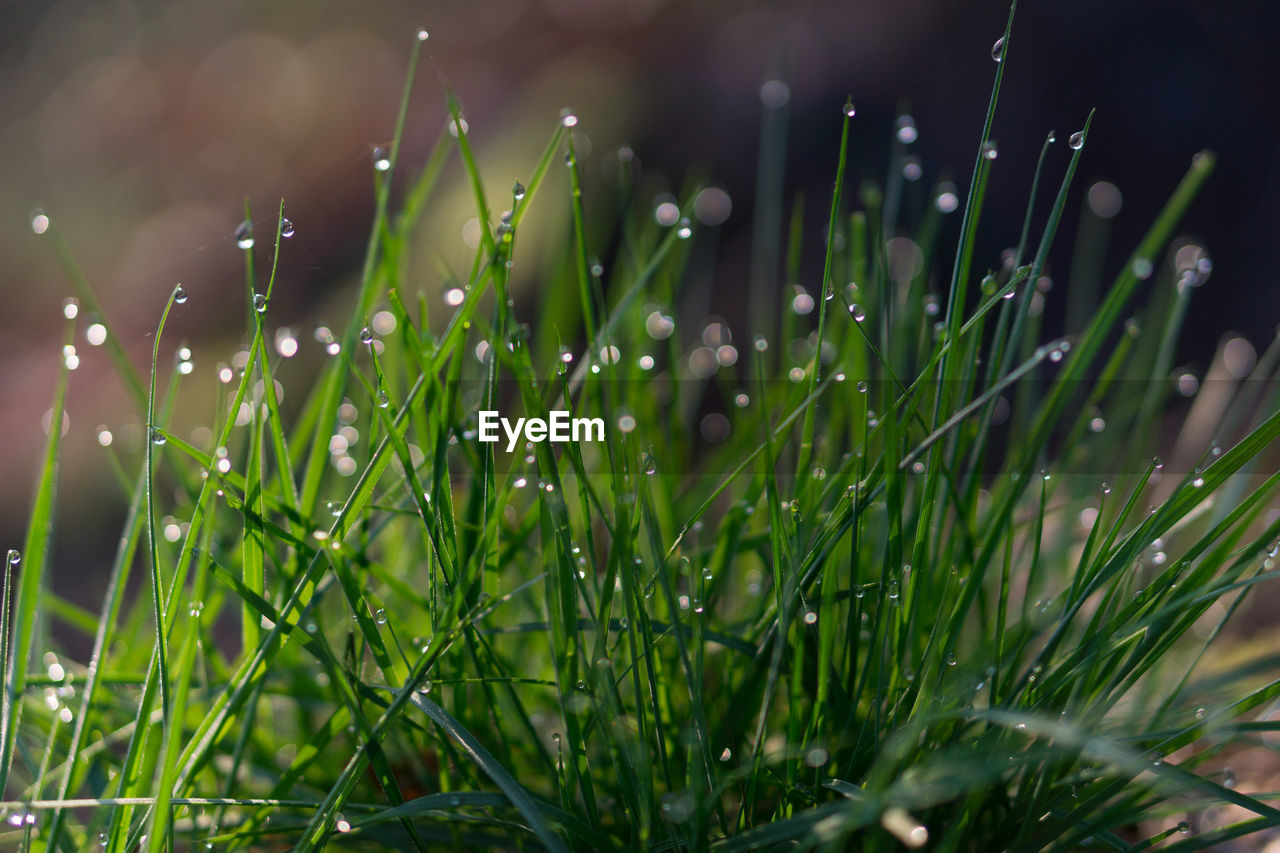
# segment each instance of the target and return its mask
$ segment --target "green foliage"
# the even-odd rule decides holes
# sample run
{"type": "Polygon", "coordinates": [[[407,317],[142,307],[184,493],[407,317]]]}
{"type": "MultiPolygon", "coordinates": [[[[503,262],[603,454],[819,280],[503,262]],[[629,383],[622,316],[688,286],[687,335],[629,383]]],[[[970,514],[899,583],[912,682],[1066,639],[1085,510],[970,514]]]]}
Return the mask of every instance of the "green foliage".
{"type": "MultiPolygon", "coordinates": [[[[5,579],[0,774],[9,812],[5,842],[36,850],[359,848],[428,849],[434,845],[569,850],[821,848],[975,850],[1198,848],[1280,822],[1279,810],[1224,783],[1215,758],[1276,726],[1258,715],[1280,692],[1274,656],[1216,665],[1222,627],[1251,588],[1271,578],[1280,523],[1263,524],[1280,476],[1257,477],[1261,455],[1280,433],[1274,398],[1220,423],[1223,450],[1186,473],[1132,460],[1161,421],[1167,347],[1139,348],[1125,318],[1143,277],[1169,288],[1183,271],[1158,262],[1213,161],[1200,153],[1078,338],[1039,343],[1039,284],[1089,128],[1077,135],[1038,245],[1030,245],[1034,190],[1016,257],[975,282],[977,225],[993,160],[983,154],[1013,42],[1007,28],[952,268],[935,268],[939,211],[916,222],[885,220],[878,192],[850,205],[846,112],[818,291],[775,293],[780,323],[749,342],[669,316],[688,286],[695,225],[658,226],[643,199],[625,200],[614,223],[588,217],[567,119],[496,222],[453,95],[453,126],[402,192],[394,192],[409,86],[385,166],[373,172],[377,208],[352,312],[300,407],[284,410],[276,392],[270,297],[290,227],[280,206],[265,287],[246,252],[249,345],[200,447],[169,431],[181,372],[164,381],[164,316],[187,299],[177,292],[161,307],[149,383],[136,376],[108,323],[109,351],[153,440],[118,460],[128,511],[101,611],[95,617],[54,596],[42,578],[51,554],[60,431],[50,433],[23,553],[5,579]],[[444,322],[432,323],[412,265],[420,218],[455,147],[482,224],[480,247],[444,322]],[[476,440],[478,409],[531,418],[561,408],[606,421],[606,441],[506,448],[476,440]],[[528,219],[565,214],[570,241],[539,270],[535,299],[510,289],[528,219]],[[87,664],[45,656],[46,675],[32,669],[41,643],[68,631],[93,639],[87,664]],[[1228,802],[1246,816],[1216,832],[1179,832],[1178,817],[1228,802]],[[904,275],[885,259],[885,236],[911,233],[930,264],[904,275]],[[590,256],[611,243],[621,247],[606,276],[590,256]],[[1137,405],[1117,375],[1153,388],[1137,405]],[[926,290],[949,279],[945,308],[926,290]],[[550,179],[564,155],[568,181],[550,179]],[[129,585],[140,554],[146,577],[129,585]]],[[[1144,328],[1174,329],[1191,291],[1181,280],[1177,297],[1140,312],[1144,328]]],[[[54,224],[48,236],[82,301],[104,314],[54,224]]],[[[1035,183],[1062,160],[1047,142],[1035,183]]],[[[67,370],[56,385],[53,423],[61,418],[67,370]]]]}

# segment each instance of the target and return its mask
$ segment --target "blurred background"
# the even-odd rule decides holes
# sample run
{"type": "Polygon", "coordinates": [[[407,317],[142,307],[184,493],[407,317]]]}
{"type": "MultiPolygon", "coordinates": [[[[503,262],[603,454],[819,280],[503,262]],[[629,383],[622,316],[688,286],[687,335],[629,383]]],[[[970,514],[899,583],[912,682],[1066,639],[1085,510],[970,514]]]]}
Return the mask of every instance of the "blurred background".
{"type": "MultiPolygon", "coordinates": [[[[281,369],[302,377],[324,357],[311,332],[320,323],[344,326],[373,211],[372,149],[391,138],[410,45],[419,26],[429,29],[401,155],[400,179],[416,170],[446,128],[444,80],[456,90],[497,210],[515,178],[526,178],[566,105],[575,109],[588,198],[608,208],[618,149],[634,151],[643,199],[707,180],[727,194],[698,238],[708,246],[685,289],[744,335],[757,202],[757,168],[763,143],[786,165],[775,193],[783,221],[799,197],[806,213],[804,284],[815,291],[844,97],[855,99],[850,189],[903,169],[902,151],[918,159],[906,187],[903,210],[935,205],[938,181],[954,180],[963,200],[994,72],[991,51],[1008,14],[1006,2],[819,0],[783,4],[745,0],[438,0],[432,3],[242,2],[153,4],[64,0],[52,3],[0,2],[0,234],[4,307],[0,314],[0,541],[20,545],[61,346],[62,300],[72,293],[47,240],[32,232],[34,210],[45,211],[68,242],[140,370],[165,298],[180,280],[192,298],[172,318],[161,359],[186,341],[203,385],[235,350],[244,332],[244,257],[233,235],[249,198],[258,228],[257,264],[266,265],[279,199],[298,230],[283,252],[268,322],[294,330],[298,355],[281,369]],[[893,148],[904,113],[914,121],[909,147],[893,148]]],[[[989,270],[1018,238],[1030,179],[1045,135],[1056,129],[1035,236],[1067,162],[1066,137],[1098,109],[1049,270],[1057,278],[1045,305],[1045,329],[1056,334],[1070,327],[1067,286],[1090,289],[1113,277],[1199,149],[1217,151],[1218,170],[1180,228],[1213,258],[1213,276],[1196,294],[1177,360],[1201,376],[1227,340],[1260,351],[1275,337],[1280,308],[1273,255],[1280,187],[1275,3],[1206,0],[1084,0],[1072,4],[1024,2],[1017,17],[994,135],[999,147],[974,266],[989,270]],[[1088,228],[1096,250],[1068,275],[1077,232],[1088,228]]],[[[77,584],[109,559],[119,527],[118,490],[97,438],[105,425],[126,452],[141,430],[103,351],[80,339],[79,368],[72,374],[60,503],[62,532],[54,576],[58,588],[77,584]]],[[[470,196],[454,157],[426,216],[413,274],[436,306],[450,270],[466,271],[476,235],[470,196]]],[[[540,299],[536,272],[566,227],[563,171],[554,169],[522,246],[521,299],[540,299]]],[[[787,284],[779,268],[755,271],[783,297],[787,284]]],[[[943,245],[953,244],[959,216],[944,218],[943,245]]],[[[596,233],[603,256],[611,236],[596,233]]]]}

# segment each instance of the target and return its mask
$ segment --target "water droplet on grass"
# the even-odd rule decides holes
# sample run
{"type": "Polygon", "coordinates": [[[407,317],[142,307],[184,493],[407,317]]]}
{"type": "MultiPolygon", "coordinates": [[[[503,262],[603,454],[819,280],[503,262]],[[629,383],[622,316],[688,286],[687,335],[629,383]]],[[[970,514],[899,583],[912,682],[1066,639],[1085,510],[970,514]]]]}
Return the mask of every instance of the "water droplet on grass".
{"type": "Polygon", "coordinates": [[[359,336],[361,341],[366,344],[371,344],[373,340],[373,334],[370,328],[365,327],[360,330],[359,336]]]}
{"type": "Polygon", "coordinates": [[[388,618],[385,609],[379,607],[374,614],[374,619],[377,624],[387,624],[388,618]]]}
{"type": "Polygon", "coordinates": [[[185,304],[188,299],[188,295],[184,288],[181,284],[178,284],[173,291],[173,299],[176,304],[185,304]]]}
{"type": "Polygon", "coordinates": [[[163,432],[157,428],[153,428],[151,431],[151,440],[154,445],[159,446],[164,445],[166,441],[166,438],[163,432]]]}
{"type": "Polygon", "coordinates": [[[14,567],[18,566],[21,560],[21,555],[19,551],[15,549],[9,549],[7,553],[6,562],[10,567],[14,567]]]}
{"type": "Polygon", "coordinates": [[[295,227],[292,221],[286,218],[281,221],[281,236],[284,238],[291,238],[295,233],[295,227]]]}
{"type": "Polygon", "coordinates": [[[848,312],[855,321],[860,323],[864,321],[866,317],[865,311],[858,303],[853,303],[849,305],[848,312]]]}
{"type": "Polygon", "coordinates": [[[982,144],[981,151],[982,157],[987,160],[995,160],[998,156],[998,148],[995,140],[987,140],[982,144]]]}
{"type": "Polygon", "coordinates": [[[848,98],[845,103],[842,110],[844,115],[848,118],[853,118],[856,114],[856,108],[851,98],[848,98]]]}
{"type": "Polygon", "coordinates": [[[677,237],[680,239],[688,239],[692,233],[691,223],[688,217],[684,217],[679,220],[679,224],[677,232],[677,237]]]}
{"type": "Polygon", "coordinates": [[[428,40],[429,35],[428,31],[424,28],[419,28],[416,35],[418,41],[421,42],[428,40]]]}
{"type": "Polygon", "coordinates": [[[1068,141],[1069,148],[1073,150],[1079,150],[1083,147],[1084,141],[1084,131],[1078,131],[1071,134],[1068,141]]]}
{"type": "Polygon", "coordinates": [[[1005,38],[1002,36],[994,42],[991,51],[991,56],[994,61],[998,63],[1002,61],[1005,44],[1005,38]]]}
{"type": "Polygon", "coordinates": [[[258,293],[253,296],[253,304],[254,310],[258,313],[265,313],[268,306],[268,299],[265,294],[258,293]]]}
{"type": "Polygon", "coordinates": [[[516,201],[522,200],[526,194],[526,188],[518,179],[514,183],[512,191],[513,197],[516,201]]]}
{"type": "Polygon", "coordinates": [[[238,248],[246,250],[252,248],[255,242],[252,222],[248,220],[244,220],[236,229],[234,233],[238,248]]]}
{"type": "Polygon", "coordinates": [[[39,235],[43,235],[48,229],[50,225],[50,217],[42,210],[38,209],[32,212],[31,227],[34,234],[39,235]]]}
{"type": "Polygon", "coordinates": [[[371,156],[374,168],[380,172],[386,172],[390,167],[390,161],[388,153],[384,148],[375,146],[372,150],[371,156]]]}

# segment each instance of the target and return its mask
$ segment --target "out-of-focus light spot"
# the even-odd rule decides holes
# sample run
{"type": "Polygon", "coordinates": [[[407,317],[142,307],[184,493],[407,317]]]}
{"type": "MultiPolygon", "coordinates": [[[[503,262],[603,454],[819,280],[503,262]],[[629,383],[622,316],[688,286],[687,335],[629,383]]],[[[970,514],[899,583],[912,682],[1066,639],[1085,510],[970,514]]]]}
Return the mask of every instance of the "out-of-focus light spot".
{"type": "Polygon", "coordinates": [[[760,86],[759,95],[762,104],[768,109],[779,109],[787,105],[790,101],[791,93],[789,86],[781,80],[772,79],[765,82],[760,86]]]}
{"type": "Polygon", "coordinates": [[[1109,219],[1114,218],[1121,211],[1123,200],[1121,192],[1114,184],[1106,181],[1100,181],[1093,184],[1087,191],[1087,202],[1091,211],[1100,218],[1109,219]]]}
{"type": "Polygon", "coordinates": [[[655,221],[662,227],[672,227],[679,221],[680,215],[679,207],[675,202],[675,198],[665,193],[657,197],[654,212],[655,221]]]}
{"type": "Polygon", "coordinates": [[[1223,365],[1231,376],[1238,379],[1246,377],[1253,368],[1257,360],[1255,349],[1249,341],[1241,337],[1235,337],[1227,341],[1222,350],[1223,365]]]}
{"type": "Polygon", "coordinates": [[[92,323],[86,329],[85,333],[86,341],[92,346],[100,346],[106,341],[107,335],[107,330],[104,324],[98,323],[92,323]]]}
{"type": "Polygon", "coordinates": [[[721,442],[728,437],[730,430],[730,423],[725,415],[718,413],[712,413],[705,416],[700,423],[700,432],[703,438],[711,442],[721,442]]]}
{"type": "Polygon", "coordinates": [[[732,201],[728,193],[722,189],[715,187],[707,187],[697,193],[693,202],[694,214],[698,221],[705,225],[719,225],[727,220],[732,210],[732,201]]]}
{"type": "Polygon", "coordinates": [[[947,181],[939,184],[937,190],[937,195],[935,199],[935,205],[938,210],[945,214],[953,212],[958,209],[959,201],[955,184],[951,182],[947,181]]]}
{"type": "Polygon", "coordinates": [[[475,249],[479,248],[482,232],[482,227],[478,218],[473,217],[465,222],[462,228],[461,234],[463,242],[468,248],[475,249]]]}

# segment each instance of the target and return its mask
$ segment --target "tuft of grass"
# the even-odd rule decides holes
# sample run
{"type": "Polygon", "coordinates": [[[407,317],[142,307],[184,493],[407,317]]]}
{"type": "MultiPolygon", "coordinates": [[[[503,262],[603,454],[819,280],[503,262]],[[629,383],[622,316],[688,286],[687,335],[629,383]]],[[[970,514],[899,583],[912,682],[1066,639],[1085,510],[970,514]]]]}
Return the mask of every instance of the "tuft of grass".
{"type": "MultiPolygon", "coordinates": [[[[623,197],[613,220],[590,219],[568,113],[499,216],[451,91],[447,132],[411,178],[400,145],[421,42],[415,41],[395,137],[372,173],[376,211],[351,313],[309,385],[280,398],[271,291],[292,230],[281,203],[270,242],[245,247],[247,343],[220,384],[165,367],[164,318],[188,307],[180,287],[161,306],[147,382],[136,373],[54,222],[47,234],[83,305],[98,317],[145,440],[115,457],[127,514],[100,612],[91,615],[48,589],[61,431],[50,427],[23,549],[9,553],[0,622],[5,678],[0,730],[4,844],[35,850],[513,847],[555,850],[935,849],[940,850],[1200,849],[1280,823],[1272,797],[1236,789],[1223,762],[1277,728],[1269,713],[1280,693],[1275,655],[1226,658],[1224,627],[1250,591],[1274,578],[1280,523],[1268,515],[1280,478],[1265,467],[1280,426],[1275,387],[1228,409],[1194,470],[1163,468],[1145,442],[1168,422],[1169,352],[1201,271],[1165,251],[1214,160],[1199,153],[1079,335],[1043,343],[1039,331],[1047,257],[1087,142],[1090,116],[1066,148],[1045,142],[1012,261],[983,268],[975,237],[994,160],[986,155],[1002,77],[1016,51],[1010,16],[950,268],[939,262],[942,203],[914,221],[900,218],[901,179],[853,198],[847,106],[814,295],[795,282],[772,290],[767,324],[734,337],[724,321],[675,316],[699,234],[691,187],[675,220],[657,224],[645,198],[623,197]],[[449,274],[445,307],[422,285],[420,216],[451,164],[471,188],[482,233],[470,271],[449,274]],[[477,411],[493,409],[514,420],[560,409],[605,420],[606,440],[506,447],[477,440],[477,411]],[[571,226],[528,294],[514,288],[528,217],[561,217],[571,226]],[[216,400],[204,438],[183,439],[172,414],[203,394],[216,400]],[[903,273],[885,241],[908,235],[929,263],[903,273]],[[81,663],[55,651],[73,633],[91,638],[93,653],[81,663]],[[1135,307],[1143,279],[1178,295],[1135,307]],[[1056,170],[1062,177],[1047,212],[1035,202],[1056,170]],[[1143,346],[1137,328],[1161,330],[1159,346],[1143,346]],[[129,585],[141,550],[146,582],[129,585]],[[617,245],[607,267],[591,258],[617,245]]],[[[790,270],[810,248],[799,212],[786,251],[790,270]]],[[[59,373],[51,424],[61,423],[71,362],[59,373]]],[[[1272,380],[1280,352],[1272,347],[1254,378],[1272,380]]]]}

